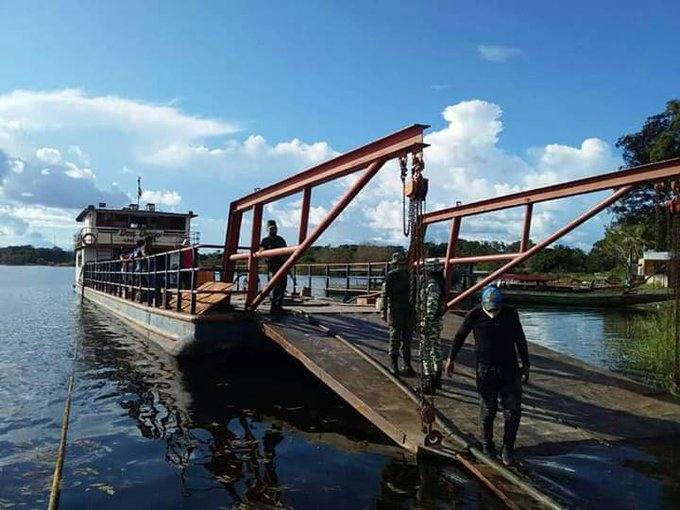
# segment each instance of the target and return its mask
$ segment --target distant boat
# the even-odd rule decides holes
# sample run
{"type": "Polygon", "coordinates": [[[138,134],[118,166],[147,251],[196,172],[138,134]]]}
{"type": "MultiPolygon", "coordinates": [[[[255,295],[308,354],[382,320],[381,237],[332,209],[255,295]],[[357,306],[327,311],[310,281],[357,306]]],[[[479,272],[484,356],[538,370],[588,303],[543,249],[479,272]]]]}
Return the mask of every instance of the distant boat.
{"type": "Polygon", "coordinates": [[[630,306],[664,301],[672,298],[665,289],[650,291],[628,291],[618,288],[555,290],[549,288],[540,290],[513,289],[501,288],[505,301],[512,304],[550,305],[574,307],[615,307],[630,306]]]}

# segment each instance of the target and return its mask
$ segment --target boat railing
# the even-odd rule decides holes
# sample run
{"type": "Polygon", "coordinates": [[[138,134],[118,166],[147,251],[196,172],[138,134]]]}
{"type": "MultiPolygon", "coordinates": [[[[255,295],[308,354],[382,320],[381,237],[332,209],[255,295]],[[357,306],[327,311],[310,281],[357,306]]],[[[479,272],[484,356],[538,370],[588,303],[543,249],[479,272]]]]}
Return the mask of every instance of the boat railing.
{"type": "Polygon", "coordinates": [[[175,310],[179,312],[186,311],[186,300],[189,300],[188,312],[192,314],[196,313],[198,294],[225,294],[225,289],[213,290],[199,287],[208,282],[221,281],[221,271],[215,268],[199,266],[199,248],[210,249],[224,248],[220,245],[195,244],[189,247],[175,249],[146,256],[87,262],[83,265],[81,282],[82,286],[152,307],[175,310]],[[179,261],[173,265],[172,260],[179,261]]]}

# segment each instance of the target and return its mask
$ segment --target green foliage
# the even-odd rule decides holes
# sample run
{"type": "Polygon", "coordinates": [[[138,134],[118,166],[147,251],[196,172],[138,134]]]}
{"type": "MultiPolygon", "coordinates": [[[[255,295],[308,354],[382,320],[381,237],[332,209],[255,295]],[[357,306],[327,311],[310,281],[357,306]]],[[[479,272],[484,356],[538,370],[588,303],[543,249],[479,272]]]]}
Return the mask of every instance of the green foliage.
{"type": "Polygon", "coordinates": [[[603,239],[596,242],[591,249],[587,256],[586,263],[586,271],[590,273],[610,272],[620,264],[616,256],[612,254],[605,244],[605,240],[603,239]]]}
{"type": "Polygon", "coordinates": [[[676,323],[677,319],[675,302],[668,302],[662,304],[656,312],[648,315],[635,318],[633,322],[633,338],[641,339],[631,344],[629,355],[631,367],[642,374],[646,382],[663,387],[669,391],[678,392],[678,386],[676,360],[677,339],[676,323]]]}
{"type": "Polygon", "coordinates": [[[553,248],[547,248],[539,252],[527,261],[528,269],[534,273],[569,273],[584,272],[586,268],[587,255],[581,249],[568,247],[563,245],[558,245],[553,248]]]}
{"type": "MultiPolygon", "coordinates": [[[[639,132],[622,136],[615,145],[623,150],[623,159],[627,166],[637,166],[673,158],[680,157],[680,100],[675,99],[668,102],[665,111],[659,114],[649,117],[639,132]]],[[[612,207],[617,223],[623,225],[641,225],[643,229],[643,238],[647,246],[660,250],[667,249],[666,231],[667,227],[667,218],[660,206],[670,198],[669,191],[656,191],[652,185],[640,186],[612,207]]]]}
{"type": "Polygon", "coordinates": [[[63,265],[73,264],[74,258],[73,252],[69,251],[65,251],[58,247],[50,248],[36,248],[30,245],[23,246],[13,246],[0,248],[0,264],[5,265],[52,265],[56,264],[63,265]]]}
{"type": "Polygon", "coordinates": [[[618,225],[607,227],[605,233],[605,237],[602,241],[601,247],[608,255],[616,260],[617,264],[627,269],[628,277],[632,278],[636,271],[636,267],[637,261],[642,255],[644,247],[644,225],[639,224],[637,225],[618,225]]]}

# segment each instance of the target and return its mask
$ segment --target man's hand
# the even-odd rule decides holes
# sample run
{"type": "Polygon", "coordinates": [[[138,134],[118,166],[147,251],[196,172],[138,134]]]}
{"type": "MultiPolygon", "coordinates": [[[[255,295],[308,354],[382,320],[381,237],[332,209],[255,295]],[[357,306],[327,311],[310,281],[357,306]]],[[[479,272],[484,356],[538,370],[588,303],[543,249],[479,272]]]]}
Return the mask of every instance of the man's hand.
{"type": "Polygon", "coordinates": [[[455,370],[455,364],[453,360],[449,359],[447,359],[444,365],[444,371],[446,375],[451,376],[455,370]]]}
{"type": "Polygon", "coordinates": [[[382,320],[387,321],[387,315],[385,311],[381,311],[381,316],[382,320]]]}
{"type": "Polygon", "coordinates": [[[523,377],[523,381],[524,383],[528,383],[530,374],[530,366],[528,365],[524,365],[521,369],[523,377]]]}

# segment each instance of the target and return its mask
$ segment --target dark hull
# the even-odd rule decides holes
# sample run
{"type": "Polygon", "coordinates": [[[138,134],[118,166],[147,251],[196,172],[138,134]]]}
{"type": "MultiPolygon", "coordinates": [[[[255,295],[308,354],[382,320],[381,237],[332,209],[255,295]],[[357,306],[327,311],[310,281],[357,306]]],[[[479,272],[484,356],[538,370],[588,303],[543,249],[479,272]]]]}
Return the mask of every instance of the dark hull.
{"type": "Polygon", "coordinates": [[[555,291],[548,290],[544,291],[501,289],[505,300],[510,304],[550,305],[576,307],[619,307],[661,302],[669,299],[668,293],[664,291],[660,292],[638,292],[624,293],[620,291],[595,290],[555,291]]]}
{"type": "Polygon", "coordinates": [[[259,322],[256,317],[245,312],[231,312],[200,316],[174,312],[144,305],[88,288],[76,287],[76,291],[85,299],[110,313],[147,338],[157,344],[171,355],[181,357],[199,356],[219,351],[254,346],[259,341],[263,340],[259,322]]]}

